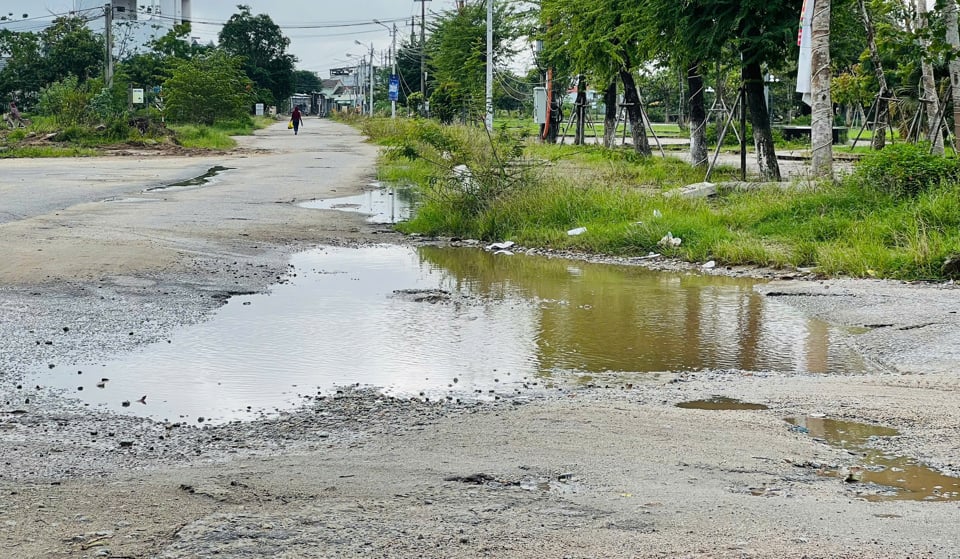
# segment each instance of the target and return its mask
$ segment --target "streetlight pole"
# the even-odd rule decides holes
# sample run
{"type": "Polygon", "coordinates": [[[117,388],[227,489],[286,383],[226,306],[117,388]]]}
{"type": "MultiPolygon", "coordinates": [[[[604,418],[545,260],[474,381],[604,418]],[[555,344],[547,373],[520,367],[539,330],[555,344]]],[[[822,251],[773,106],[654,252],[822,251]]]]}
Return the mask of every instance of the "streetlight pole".
{"type": "MultiPolygon", "coordinates": [[[[369,94],[370,98],[369,115],[374,116],[374,69],[375,51],[373,43],[371,41],[370,48],[370,57],[369,80],[369,94]]],[[[364,47],[365,45],[356,39],[354,44],[364,47]]]]}
{"type": "MultiPolygon", "coordinates": [[[[397,75],[396,48],[396,39],[397,27],[395,22],[392,29],[378,20],[374,19],[374,23],[386,28],[391,33],[391,46],[390,59],[392,62],[391,78],[397,75]]],[[[396,119],[396,100],[391,97],[391,118],[396,119]]]]}

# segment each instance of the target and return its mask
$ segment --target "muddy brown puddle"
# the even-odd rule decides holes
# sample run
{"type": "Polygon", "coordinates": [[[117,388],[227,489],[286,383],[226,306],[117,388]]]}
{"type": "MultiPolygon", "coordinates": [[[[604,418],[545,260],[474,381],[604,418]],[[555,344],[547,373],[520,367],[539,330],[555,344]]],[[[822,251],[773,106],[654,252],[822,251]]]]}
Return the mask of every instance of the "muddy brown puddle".
{"type": "Polygon", "coordinates": [[[36,372],[36,383],[61,388],[90,404],[121,412],[171,420],[203,417],[216,420],[242,419],[293,408],[319,392],[329,394],[335,387],[354,384],[378,387],[399,396],[508,398],[549,385],[582,384],[584,379],[608,379],[655,372],[721,369],[823,373],[863,371],[863,363],[840,342],[842,333],[823,322],[808,319],[784,304],[755,294],[751,280],[689,274],[651,272],[637,267],[595,264],[538,257],[497,255],[480,250],[427,247],[374,246],[362,248],[322,248],[295,255],[291,274],[265,294],[232,297],[209,321],[179,330],[167,343],[153,344],[105,363],[58,365],[36,372]]]}
{"type": "MultiPolygon", "coordinates": [[[[895,500],[952,501],[960,500],[960,478],[948,476],[921,464],[916,460],[908,457],[891,455],[870,446],[871,440],[877,437],[890,437],[900,435],[895,429],[869,424],[816,417],[788,418],[788,422],[815,438],[820,439],[833,446],[857,453],[859,458],[853,474],[847,474],[851,489],[866,500],[877,501],[895,500]]],[[[840,472],[824,470],[823,475],[841,477],[840,472]]]]}
{"type": "Polygon", "coordinates": [[[717,411],[756,410],[766,410],[770,408],[763,404],[747,402],[732,398],[726,397],[716,396],[711,398],[705,399],[682,402],[676,404],[676,407],[686,409],[693,409],[717,411]]]}

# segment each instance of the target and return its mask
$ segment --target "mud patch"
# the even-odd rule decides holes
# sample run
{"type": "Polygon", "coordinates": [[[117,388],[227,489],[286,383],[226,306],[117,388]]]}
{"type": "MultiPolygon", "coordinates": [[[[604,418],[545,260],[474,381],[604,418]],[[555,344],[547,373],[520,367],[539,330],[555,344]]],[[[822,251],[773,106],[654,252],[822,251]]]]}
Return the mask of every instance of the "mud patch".
{"type": "Polygon", "coordinates": [[[686,409],[713,410],[717,411],[732,410],[766,410],[770,408],[763,404],[745,402],[732,398],[716,396],[708,399],[689,401],[678,403],[675,407],[686,409]]]}
{"type": "Polygon", "coordinates": [[[214,166],[205,173],[199,176],[165,185],[145,189],[144,192],[153,192],[180,189],[186,189],[199,187],[207,185],[211,183],[215,177],[224,172],[232,169],[232,168],[221,166],[214,166]]]}

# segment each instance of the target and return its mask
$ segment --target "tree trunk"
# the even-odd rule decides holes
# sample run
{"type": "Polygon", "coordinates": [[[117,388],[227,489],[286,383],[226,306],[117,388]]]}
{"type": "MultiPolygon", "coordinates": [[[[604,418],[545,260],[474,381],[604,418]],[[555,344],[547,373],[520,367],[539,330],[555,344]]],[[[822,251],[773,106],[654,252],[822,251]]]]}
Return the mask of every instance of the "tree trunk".
{"type": "MultiPolygon", "coordinates": [[[[744,65],[742,69],[742,77],[746,93],[746,102],[749,109],[750,122],[752,126],[754,141],[761,180],[770,181],[781,181],[781,176],[776,156],[764,92],[764,87],[762,69],[759,62],[752,62],[744,65]]],[[[743,56],[749,60],[750,56],[743,56]]]]}
{"type": "MultiPolygon", "coordinates": [[[[933,154],[944,155],[943,135],[940,120],[941,116],[939,102],[939,97],[936,87],[933,68],[929,58],[929,39],[921,38],[921,45],[923,49],[921,65],[921,80],[924,100],[922,104],[927,114],[928,132],[927,138],[931,143],[933,154]]],[[[921,31],[928,28],[926,0],[916,0],[917,20],[916,30],[921,31]]]]}
{"type": "Polygon", "coordinates": [[[831,82],[830,55],[830,38],[831,0],[816,0],[813,12],[811,42],[811,77],[812,116],[811,123],[812,162],[812,173],[816,176],[833,177],[833,108],[830,88],[831,82]]]}
{"type": "Polygon", "coordinates": [[[574,141],[574,145],[584,145],[586,108],[587,97],[586,96],[587,84],[585,75],[581,74],[578,76],[577,91],[577,95],[575,105],[576,123],[576,129],[574,141]]]}
{"type": "Polygon", "coordinates": [[[625,93],[624,97],[631,128],[631,134],[635,151],[641,155],[648,156],[652,154],[646,133],[644,120],[643,119],[639,95],[637,91],[635,81],[630,70],[620,69],[620,77],[625,89],[625,93]]]}
{"type": "Polygon", "coordinates": [[[611,81],[606,90],[604,96],[605,109],[604,128],[604,146],[608,148],[613,148],[616,136],[616,131],[618,112],[617,99],[617,81],[614,76],[611,81]]]}
{"type": "MultiPolygon", "coordinates": [[[[949,60],[949,70],[953,107],[955,148],[960,152],[960,59],[954,57],[949,60]]],[[[960,49],[960,31],[958,31],[958,9],[956,0],[947,0],[946,6],[944,10],[946,19],[946,39],[949,45],[955,50],[960,49]]]]}
{"type": "Polygon", "coordinates": [[[700,73],[700,62],[695,62],[688,67],[689,111],[690,153],[692,165],[700,167],[706,166],[708,162],[708,151],[706,137],[706,129],[707,121],[704,96],[704,84],[703,77],[700,73]]]}
{"type": "Polygon", "coordinates": [[[857,0],[862,14],[869,47],[870,57],[879,86],[878,96],[875,110],[872,146],[874,150],[881,150],[885,145],[885,140],[887,124],[887,119],[889,115],[889,90],[875,38],[874,27],[864,0],[857,0]]]}

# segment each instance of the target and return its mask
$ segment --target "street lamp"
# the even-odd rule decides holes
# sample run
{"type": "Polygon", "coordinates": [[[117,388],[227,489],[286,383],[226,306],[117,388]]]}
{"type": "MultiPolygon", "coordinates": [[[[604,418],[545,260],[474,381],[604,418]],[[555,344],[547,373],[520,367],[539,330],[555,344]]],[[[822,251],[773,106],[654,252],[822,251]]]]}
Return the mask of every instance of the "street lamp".
{"type": "Polygon", "coordinates": [[[356,109],[357,106],[361,107],[361,113],[363,112],[362,108],[364,104],[363,80],[362,77],[366,62],[365,54],[363,57],[347,52],[346,57],[355,58],[357,63],[356,70],[354,76],[355,83],[352,88],[353,96],[353,104],[356,109]]]}
{"type": "Polygon", "coordinates": [[[390,92],[391,108],[391,118],[396,118],[396,96],[399,91],[399,87],[397,70],[396,49],[396,37],[397,27],[395,23],[392,28],[379,21],[374,18],[373,22],[385,28],[390,32],[391,38],[391,49],[390,58],[392,63],[391,80],[391,87],[393,84],[394,80],[397,80],[397,93],[390,92]]]}
{"type": "MultiPolygon", "coordinates": [[[[369,90],[370,100],[369,115],[373,117],[374,103],[374,59],[375,53],[373,44],[371,41],[370,48],[370,65],[369,80],[370,78],[369,90]]],[[[355,44],[363,47],[366,45],[355,39],[355,44]]]]}

